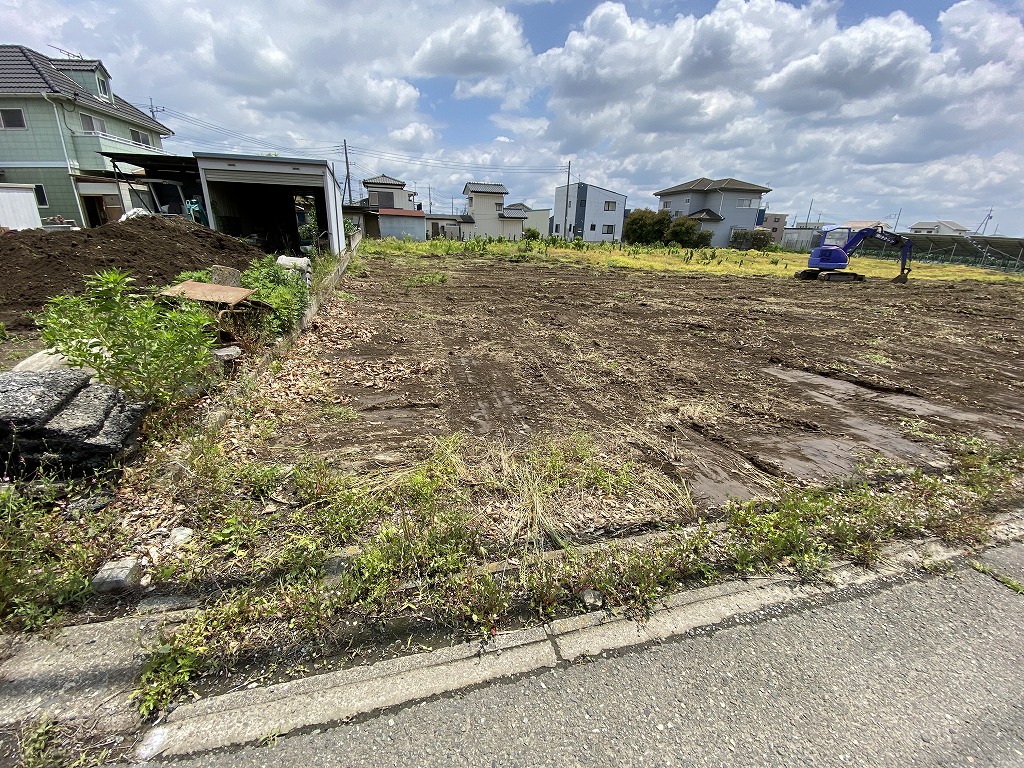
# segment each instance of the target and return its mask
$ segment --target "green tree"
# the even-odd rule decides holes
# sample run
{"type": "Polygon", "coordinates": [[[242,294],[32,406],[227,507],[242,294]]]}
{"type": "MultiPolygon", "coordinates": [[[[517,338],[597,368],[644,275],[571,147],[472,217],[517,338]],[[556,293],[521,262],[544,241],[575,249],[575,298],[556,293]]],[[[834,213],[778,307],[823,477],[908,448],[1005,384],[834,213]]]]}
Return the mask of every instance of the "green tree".
{"type": "Polygon", "coordinates": [[[671,218],[669,212],[664,210],[656,212],[650,209],[645,208],[635,210],[626,217],[623,227],[623,241],[630,244],[656,244],[665,242],[666,235],[671,223],[671,218]]]}
{"type": "Polygon", "coordinates": [[[540,240],[540,233],[537,229],[529,227],[525,227],[523,231],[522,240],[540,240]]]}
{"type": "Polygon", "coordinates": [[[691,218],[680,216],[671,222],[665,237],[666,244],[675,243],[684,248],[699,248],[709,246],[713,235],[712,231],[701,231],[699,223],[691,218]]]}

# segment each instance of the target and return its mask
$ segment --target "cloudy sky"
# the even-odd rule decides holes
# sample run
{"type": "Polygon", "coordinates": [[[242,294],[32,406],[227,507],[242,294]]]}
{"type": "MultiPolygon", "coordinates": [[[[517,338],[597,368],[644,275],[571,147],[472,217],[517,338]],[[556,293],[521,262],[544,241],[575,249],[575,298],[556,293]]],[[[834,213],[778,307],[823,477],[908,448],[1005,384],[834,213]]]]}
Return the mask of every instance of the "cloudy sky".
{"type": "Polygon", "coordinates": [[[655,190],[703,176],[732,177],[772,187],[770,209],[816,220],[883,219],[901,210],[900,229],[918,220],[953,219],[973,230],[993,207],[988,233],[1024,235],[1024,0],[675,0],[522,0],[500,4],[486,0],[244,0],[201,3],[190,0],[0,0],[0,42],[22,44],[56,57],[51,45],[105,61],[116,93],[135,103],[164,107],[158,117],[176,133],[164,146],[177,153],[204,150],[326,157],[344,166],[339,147],[347,139],[355,180],[382,172],[406,180],[435,211],[449,209],[467,180],[505,182],[513,200],[547,208],[570,160],[573,177],[627,194],[629,207],[655,206],[655,190]]]}

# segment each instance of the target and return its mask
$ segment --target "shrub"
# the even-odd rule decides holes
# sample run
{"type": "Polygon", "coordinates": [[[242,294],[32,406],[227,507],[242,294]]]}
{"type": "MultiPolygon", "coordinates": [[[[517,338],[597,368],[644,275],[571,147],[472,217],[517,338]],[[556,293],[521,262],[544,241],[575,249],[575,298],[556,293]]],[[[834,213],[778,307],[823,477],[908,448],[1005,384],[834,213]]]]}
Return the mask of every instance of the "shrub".
{"type": "Polygon", "coordinates": [[[632,244],[659,244],[665,242],[667,233],[672,222],[669,212],[665,210],[655,212],[650,209],[644,208],[635,210],[626,217],[623,226],[623,241],[632,244]]]}
{"type": "Polygon", "coordinates": [[[672,221],[665,235],[666,243],[675,243],[684,248],[701,248],[709,246],[713,235],[712,231],[701,231],[699,223],[691,218],[681,216],[672,221]]]}
{"type": "Polygon", "coordinates": [[[540,239],[540,233],[537,229],[529,227],[525,227],[523,231],[522,239],[527,241],[538,240],[540,239]]]}
{"type": "Polygon", "coordinates": [[[87,278],[85,292],[77,296],[66,295],[54,297],[47,303],[39,320],[43,341],[66,357],[72,365],[94,369],[98,378],[123,390],[131,397],[163,406],[174,402],[205,378],[210,365],[213,338],[210,332],[212,317],[195,303],[185,302],[175,307],[159,304],[150,296],[133,293],[131,289],[132,277],[120,270],[108,270],[87,278]]]}
{"type": "Polygon", "coordinates": [[[771,233],[767,230],[761,229],[749,230],[741,229],[733,232],[730,241],[730,247],[740,250],[754,250],[763,251],[768,249],[772,244],[771,233]]]}
{"type": "Polygon", "coordinates": [[[272,307],[272,312],[265,322],[265,331],[276,335],[289,330],[295,326],[303,315],[309,305],[309,293],[304,277],[298,271],[286,269],[277,264],[274,256],[267,256],[254,260],[249,268],[242,272],[241,281],[244,287],[254,289],[253,298],[264,302],[272,307]]]}

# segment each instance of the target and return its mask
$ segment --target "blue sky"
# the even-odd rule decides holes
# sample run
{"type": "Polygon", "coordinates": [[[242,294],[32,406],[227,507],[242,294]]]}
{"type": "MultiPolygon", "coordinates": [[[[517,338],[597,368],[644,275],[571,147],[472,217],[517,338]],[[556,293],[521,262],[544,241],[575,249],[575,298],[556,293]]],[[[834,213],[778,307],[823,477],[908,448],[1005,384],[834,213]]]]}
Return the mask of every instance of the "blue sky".
{"type": "Polygon", "coordinates": [[[655,206],[653,191],[702,176],[733,177],[773,187],[767,199],[773,211],[807,215],[825,220],[880,219],[901,210],[900,227],[918,220],[953,219],[972,229],[994,208],[990,232],[1024,235],[1024,143],[1019,126],[1024,115],[1024,0],[951,0],[900,2],[881,0],[698,0],[688,1],[460,0],[297,1],[223,0],[215,6],[188,0],[104,0],[0,0],[2,39],[54,54],[50,44],[105,61],[119,96],[164,107],[160,117],[176,134],[165,146],[176,153],[204,150],[320,156],[341,162],[339,144],[349,141],[355,181],[385,172],[442,201],[458,198],[466,180],[503,181],[515,199],[546,208],[569,160],[581,179],[626,193],[631,207],[655,206]]]}

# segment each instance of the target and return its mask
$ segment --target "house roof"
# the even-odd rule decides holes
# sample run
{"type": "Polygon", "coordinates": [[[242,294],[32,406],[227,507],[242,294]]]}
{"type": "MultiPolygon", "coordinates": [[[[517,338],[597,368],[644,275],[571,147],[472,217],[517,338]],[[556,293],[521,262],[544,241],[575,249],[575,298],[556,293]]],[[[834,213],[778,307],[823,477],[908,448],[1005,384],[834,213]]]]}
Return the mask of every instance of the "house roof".
{"type": "Polygon", "coordinates": [[[499,218],[524,220],[528,218],[528,214],[527,211],[520,209],[511,209],[506,206],[499,215],[499,218]]]}
{"type": "Polygon", "coordinates": [[[938,220],[934,221],[924,221],[915,223],[910,227],[911,229],[922,228],[937,228],[941,225],[955,230],[968,231],[968,228],[961,225],[953,221],[947,220],[938,220]]]}
{"type": "Polygon", "coordinates": [[[505,211],[512,210],[518,210],[527,212],[531,212],[533,210],[524,203],[522,202],[518,202],[505,206],[505,211]]]}
{"type": "Polygon", "coordinates": [[[685,217],[701,221],[718,222],[725,220],[722,216],[710,209],[706,208],[695,212],[687,214],[685,217]]]}
{"type": "Polygon", "coordinates": [[[502,183],[491,183],[469,182],[464,186],[463,194],[481,193],[488,194],[495,194],[508,195],[508,190],[502,183]]]}
{"type": "Polygon", "coordinates": [[[876,220],[852,220],[843,223],[842,226],[857,230],[868,228],[884,227],[884,222],[876,220]]]}
{"type": "Polygon", "coordinates": [[[400,188],[404,188],[407,183],[384,174],[382,174],[375,177],[363,180],[363,185],[388,186],[392,186],[400,188]]]}
{"type": "Polygon", "coordinates": [[[66,71],[70,70],[77,71],[94,71],[101,69],[109,76],[108,72],[100,59],[80,59],[76,58],[68,59],[58,59],[50,58],[50,60],[55,67],[62,71],[66,71]]]}
{"type": "Polygon", "coordinates": [[[173,135],[173,131],[114,94],[112,103],[96,96],[84,89],[68,75],[59,70],[55,62],[68,69],[94,69],[93,64],[103,66],[98,60],[72,60],[75,66],[64,66],[69,60],[53,60],[31,49],[17,45],[0,45],[0,96],[7,94],[54,94],[74,101],[84,108],[115,115],[134,124],[143,126],[165,136],[173,135]]]}
{"type": "Polygon", "coordinates": [[[714,180],[703,177],[691,181],[655,192],[655,197],[687,191],[742,191],[766,193],[771,192],[770,188],[731,178],[714,180]]]}

